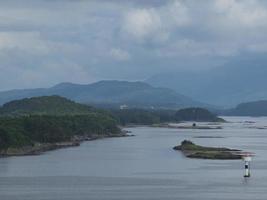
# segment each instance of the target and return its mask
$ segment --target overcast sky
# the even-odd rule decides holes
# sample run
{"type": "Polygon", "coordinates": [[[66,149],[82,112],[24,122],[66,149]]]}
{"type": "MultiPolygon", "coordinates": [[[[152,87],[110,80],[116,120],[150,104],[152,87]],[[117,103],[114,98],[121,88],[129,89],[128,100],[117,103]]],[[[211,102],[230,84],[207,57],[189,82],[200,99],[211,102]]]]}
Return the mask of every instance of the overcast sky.
{"type": "Polygon", "coordinates": [[[45,87],[62,82],[89,83],[103,79],[143,80],[157,73],[182,69],[197,70],[217,66],[234,57],[242,56],[243,53],[267,53],[267,1],[262,0],[130,0],[25,0],[0,1],[0,90],[19,88],[45,87]]]}

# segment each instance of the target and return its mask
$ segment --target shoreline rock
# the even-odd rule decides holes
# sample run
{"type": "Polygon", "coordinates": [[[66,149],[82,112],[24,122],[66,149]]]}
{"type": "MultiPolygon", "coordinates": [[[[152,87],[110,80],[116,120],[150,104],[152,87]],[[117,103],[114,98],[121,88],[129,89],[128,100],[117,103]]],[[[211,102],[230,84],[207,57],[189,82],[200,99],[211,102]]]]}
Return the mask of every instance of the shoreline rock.
{"type": "Polygon", "coordinates": [[[75,141],[71,141],[69,142],[51,143],[46,143],[40,144],[42,143],[37,143],[32,146],[25,146],[18,148],[10,148],[5,151],[6,152],[1,152],[0,157],[5,157],[20,156],[39,155],[40,155],[45,152],[63,148],[78,146],[80,146],[80,143],[75,141]]]}
{"type": "Polygon", "coordinates": [[[77,135],[73,137],[71,141],[60,142],[56,143],[36,143],[32,146],[25,146],[18,148],[10,148],[6,150],[0,151],[0,158],[18,156],[27,156],[40,155],[46,152],[59,149],[71,147],[75,147],[80,146],[81,143],[85,141],[91,141],[99,139],[109,138],[118,137],[130,137],[135,135],[128,135],[126,131],[122,131],[121,133],[117,134],[94,135],[85,135],[79,136],[77,135]]]}

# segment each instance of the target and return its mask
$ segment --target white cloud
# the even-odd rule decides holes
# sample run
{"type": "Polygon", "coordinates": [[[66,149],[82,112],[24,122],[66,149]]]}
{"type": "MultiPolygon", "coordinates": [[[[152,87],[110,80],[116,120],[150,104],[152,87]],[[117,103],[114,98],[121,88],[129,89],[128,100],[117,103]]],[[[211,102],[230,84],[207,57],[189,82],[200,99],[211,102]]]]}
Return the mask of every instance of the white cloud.
{"type": "Polygon", "coordinates": [[[163,42],[167,41],[173,29],[188,25],[191,20],[188,14],[188,10],[186,6],[179,1],[172,1],[166,3],[166,5],[156,8],[144,8],[142,9],[138,8],[131,10],[125,14],[125,18],[122,25],[122,29],[125,33],[130,35],[139,40],[152,40],[155,42],[163,42]]]}
{"type": "Polygon", "coordinates": [[[12,31],[8,32],[0,32],[0,52],[1,54],[1,50],[7,50],[18,49],[24,51],[28,53],[36,54],[40,53],[44,54],[48,53],[49,49],[45,41],[44,41],[40,38],[40,34],[37,32],[17,32],[12,31]]]}
{"type": "Polygon", "coordinates": [[[183,1],[173,1],[172,3],[166,4],[168,5],[162,8],[164,9],[161,10],[163,18],[164,18],[164,23],[166,24],[170,23],[169,26],[171,25],[177,27],[188,25],[191,23],[191,18],[189,12],[189,10],[186,5],[181,2],[183,1]]]}
{"type": "Polygon", "coordinates": [[[267,10],[266,7],[263,7],[259,0],[244,0],[240,1],[236,0],[216,0],[215,3],[215,9],[222,14],[223,14],[224,20],[226,22],[237,25],[237,27],[242,26],[253,27],[261,25],[266,25],[267,14],[267,10]]]}
{"type": "Polygon", "coordinates": [[[110,50],[110,54],[112,57],[113,58],[116,60],[121,61],[126,61],[130,59],[130,54],[126,51],[118,48],[114,48],[110,50]]]}
{"type": "Polygon", "coordinates": [[[150,36],[156,32],[160,31],[162,30],[160,30],[162,26],[160,17],[158,15],[154,9],[138,9],[131,11],[126,15],[123,28],[125,32],[139,39],[142,39],[150,36]]]}

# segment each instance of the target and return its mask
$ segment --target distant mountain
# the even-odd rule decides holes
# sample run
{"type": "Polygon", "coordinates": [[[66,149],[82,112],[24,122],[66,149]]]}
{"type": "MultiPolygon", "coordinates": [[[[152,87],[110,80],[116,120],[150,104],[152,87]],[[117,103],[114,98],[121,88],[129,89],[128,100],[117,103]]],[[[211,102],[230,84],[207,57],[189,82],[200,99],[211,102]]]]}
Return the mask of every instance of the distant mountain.
{"type": "Polygon", "coordinates": [[[243,103],[239,104],[236,108],[226,111],[224,114],[228,115],[241,116],[267,116],[267,100],[262,100],[260,101],[251,102],[243,103]]]}
{"type": "Polygon", "coordinates": [[[43,96],[58,95],[72,100],[77,102],[86,104],[107,105],[119,106],[124,104],[130,107],[134,107],[149,108],[153,107],[158,108],[177,108],[193,106],[208,106],[206,105],[195,101],[188,97],[182,95],[170,89],[154,87],[146,83],[140,82],[114,81],[101,81],[96,83],[85,85],[69,83],[62,83],[50,88],[29,89],[23,90],[13,90],[4,92],[0,92],[0,104],[6,103],[6,102],[19,99],[32,97],[39,96],[43,96]]]}
{"type": "Polygon", "coordinates": [[[267,99],[267,80],[266,76],[267,72],[267,59],[266,55],[243,55],[230,61],[219,67],[207,70],[191,71],[181,71],[167,72],[169,73],[155,75],[147,80],[146,82],[156,87],[165,87],[170,88],[194,99],[211,104],[231,108],[242,102],[254,101],[267,99]]]}
{"type": "Polygon", "coordinates": [[[43,96],[41,97],[37,97],[27,98],[20,100],[15,100],[7,103],[0,107],[0,115],[23,115],[27,114],[50,115],[66,115],[87,114],[92,113],[92,108],[88,106],[74,102],[65,98],[58,96],[43,96]]]}

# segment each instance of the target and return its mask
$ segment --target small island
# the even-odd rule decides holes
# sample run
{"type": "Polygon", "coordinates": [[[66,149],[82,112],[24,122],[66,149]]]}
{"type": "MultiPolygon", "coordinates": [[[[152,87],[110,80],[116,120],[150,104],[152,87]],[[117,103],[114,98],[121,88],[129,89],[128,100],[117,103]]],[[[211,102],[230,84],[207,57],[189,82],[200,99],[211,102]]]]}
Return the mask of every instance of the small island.
{"type": "Polygon", "coordinates": [[[242,156],[239,154],[237,153],[241,152],[240,150],[224,148],[210,147],[206,147],[197,145],[192,142],[188,140],[184,140],[181,144],[181,145],[176,146],[172,149],[182,151],[185,156],[189,158],[209,159],[227,160],[231,160],[242,159],[242,156]]]}

